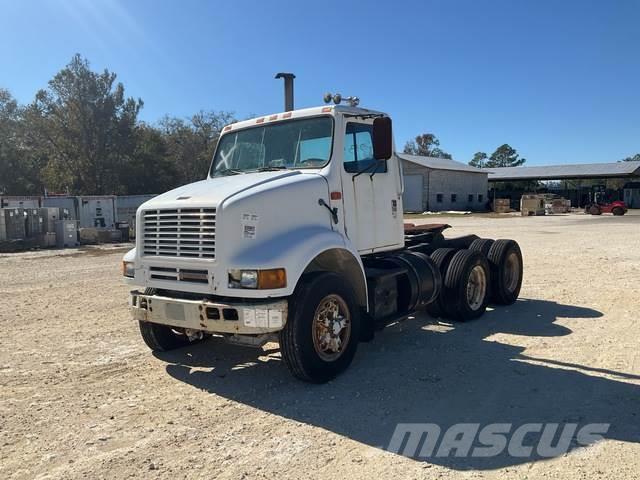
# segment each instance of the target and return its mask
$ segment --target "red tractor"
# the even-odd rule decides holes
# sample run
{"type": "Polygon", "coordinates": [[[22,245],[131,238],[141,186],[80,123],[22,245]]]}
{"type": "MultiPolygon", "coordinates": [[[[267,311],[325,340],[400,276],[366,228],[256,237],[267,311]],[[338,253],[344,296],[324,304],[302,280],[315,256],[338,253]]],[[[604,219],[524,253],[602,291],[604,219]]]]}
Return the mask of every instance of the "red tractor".
{"type": "Polygon", "coordinates": [[[624,202],[619,200],[613,201],[608,201],[605,189],[601,187],[601,188],[594,187],[593,194],[593,202],[585,207],[585,213],[589,213],[592,215],[600,215],[604,213],[610,213],[616,216],[624,215],[629,210],[624,202]]]}

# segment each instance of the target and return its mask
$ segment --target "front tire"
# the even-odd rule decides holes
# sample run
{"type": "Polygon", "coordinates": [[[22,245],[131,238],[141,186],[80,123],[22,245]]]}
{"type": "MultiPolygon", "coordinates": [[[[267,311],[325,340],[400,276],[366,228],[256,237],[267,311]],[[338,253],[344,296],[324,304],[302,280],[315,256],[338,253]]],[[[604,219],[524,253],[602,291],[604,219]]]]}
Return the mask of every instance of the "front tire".
{"type": "Polygon", "coordinates": [[[616,216],[620,216],[624,215],[624,209],[620,207],[614,207],[612,211],[613,215],[616,216]]]}
{"type": "Polygon", "coordinates": [[[589,208],[589,213],[592,215],[601,215],[601,210],[599,206],[593,205],[589,208]]]}
{"type": "Polygon", "coordinates": [[[292,374],[297,378],[307,382],[322,383],[329,381],[345,370],[351,363],[355,354],[360,334],[360,312],[353,291],[344,278],[334,273],[327,272],[310,275],[302,279],[289,303],[289,315],[285,327],[280,333],[280,344],[282,357],[292,374]]]}
{"type": "MultiPolygon", "coordinates": [[[[169,326],[147,322],[139,321],[139,329],[144,342],[152,351],[159,352],[173,350],[187,345],[191,343],[187,337],[176,332],[169,326]]],[[[144,292],[147,295],[156,295],[156,290],[152,288],[146,288],[144,292]]]]}
{"type": "Polygon", "coordinates": [[[167,351],[176,349],[188,345],[190,342],[186,336],[177,333],[169,326],[142,321],[139,321],[139,329],[144,342],[153,351],[167,351]]]}

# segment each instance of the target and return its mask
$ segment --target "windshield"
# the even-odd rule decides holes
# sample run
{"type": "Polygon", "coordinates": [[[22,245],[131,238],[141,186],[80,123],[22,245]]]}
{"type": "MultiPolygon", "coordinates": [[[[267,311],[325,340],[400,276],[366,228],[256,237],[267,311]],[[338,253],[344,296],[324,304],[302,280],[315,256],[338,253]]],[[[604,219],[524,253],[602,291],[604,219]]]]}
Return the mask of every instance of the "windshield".
{"type": "Polygon", "coordinates": [[[327,164],[331,155],[333,122],[331,117],[326,116],[274,123],[243,129],[222,136],[215,154],[210,176],[221,176],[254,171],[291,168],[318,168],[327,164]]]}

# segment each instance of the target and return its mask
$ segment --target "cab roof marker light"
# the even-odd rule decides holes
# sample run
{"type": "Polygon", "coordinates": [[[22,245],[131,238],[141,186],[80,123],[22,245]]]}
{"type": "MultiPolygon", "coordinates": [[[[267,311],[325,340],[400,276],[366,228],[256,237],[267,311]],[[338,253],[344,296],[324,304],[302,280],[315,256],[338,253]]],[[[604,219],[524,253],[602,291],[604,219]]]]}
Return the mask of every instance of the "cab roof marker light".
{"type": "Polygon", "coordinates": [[[277,120],[278,116],[277,113],[276,115],[272,115],[269,117],[269,121],[277,120]]]}
{"type": "Polygon", "coordinates": [[[264,116],[263,118],[260,118],[256,120],[256,123],[259,124],[263,123],[265,120],[264,116]]]}
{"type": "Polygon", "coordinates": [[[282,115],[283,120],[284,119],[289,118],[292,116],[292,112],[287,112],[282,115]]]}

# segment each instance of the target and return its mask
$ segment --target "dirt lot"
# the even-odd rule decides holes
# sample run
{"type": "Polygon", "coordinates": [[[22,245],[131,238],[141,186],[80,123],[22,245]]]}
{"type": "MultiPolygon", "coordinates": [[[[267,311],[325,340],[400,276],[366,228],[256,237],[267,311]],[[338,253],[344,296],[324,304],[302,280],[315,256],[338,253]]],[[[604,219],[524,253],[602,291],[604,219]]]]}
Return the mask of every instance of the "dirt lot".
{"type": "Polygon", "coordinates": [[[637,478],[640,471],[640,292],[640,215],[591,217],[571,216],[516,218],[446,218],[456,231],[517,240],[522,246],[526,267],[521,300],[511,307],[493,310],[477,321],[465,324],[438,323],[424,315],[388,328],[371,343],[361,345],[350,371],[327,385],[313,386],[291,379],[275,348],[260,351],[227,345],[216,339],[169,354],[153,356],[142,342],[126,308],[128,288],[120,282],[119,262],[124,249],[13,254],[0,256],[0,389],[0,478],[369,478],[637,478]],[[510,457],[414,459],[384,451],[398,422],[438,423],[443,428],[458,422],[487,424],[497,422],[611,423],[604,440],[551,459],[510,457]]]}

